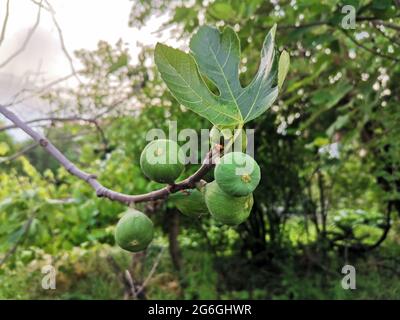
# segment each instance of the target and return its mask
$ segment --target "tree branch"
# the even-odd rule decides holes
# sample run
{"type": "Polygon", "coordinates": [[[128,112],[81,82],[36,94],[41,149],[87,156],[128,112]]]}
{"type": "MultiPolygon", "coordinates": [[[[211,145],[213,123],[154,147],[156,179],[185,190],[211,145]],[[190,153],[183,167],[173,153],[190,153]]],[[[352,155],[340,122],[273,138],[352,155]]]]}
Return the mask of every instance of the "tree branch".
{"type": "Polygon", "coordinates": [[[63,51],[68,61],[73,74],[78,81],[78,82],[82,84],[82,83],[78,75],[74,66],[73,60],[66,47],[62,30],[56,18],[56,14],[55,11],[50,3],[46,0],[44,0],[48,7],[50,11],[51,15],[54,25],[56,28],[58,33],[62,51],[63,51]]]}
{"type": "Polygon", "coordinates": [[[2,30],[0,36],[0,47],[4,40],[7,27],[8,20],[9,16],[9,6],[10,0],[7,0],[6,6],[6,10],[4,20],[2,27],[2,30]]]}
{"type": "Polygon", "coordinates": [[[73,77],[75,75],[72,73],[70,74],[65,76],[57,79],[45,84],[41,87],[36,89],[24,88],[19,91],[12,96],[10,102],[9,102],[3,105],[6,106],[6,107],[21,103],[28,99],[37,97],[46,93],[46,90],[51,89],[52,87],[73,77]],[[29,95],[21,96],[26,92],[30,93],[29,95]]]}
{"type": "MultiPolygon", "coordinates": [[[[74,122],[81,121],[96,124],[96,119],[80,117],[79,116],[65,117],[59,117],[51,116],[49,117],[44,117],[30,120],[25,122],[25,124],[31,124],[41,122],[74,122]]],[[[12,129],[18,128],[19,127],[15,124],[12,124],[0,127],[0,132],[12,129]]]]}
{"type": "Polygon", "coordinates": [[[34,130],[14,113],[2,105],[0,105],[0,113],[2,114],[19,128],[23,130],[26,133],[60,163],[69,173],[86,182],[95,190],[97,196],[107,198],[111,200],[127,204],[150,201],[167,198],[169,194],[190,188],[194,188],[199,181],[214,167],[214,160],[219,154],[222,148],[220,145],[215,145],[207,154],[200,168],[195,173],[179,183],[167,186],[161,189],[144,194],[138,195],[128,195],[114,191],[105,187],[98,181],[96,175],[88,173],[78,168],[68,159],[44,136],[34,130]]]}
{"type": "Polygon", "coordinates": [[[366,46],[358,41],[347,32],[347,31],[340,29],[341,32],[350,40],[357,46],[373,54],[382,58],[398,62],[400,61],[400,59],[393,56],[382,53],[379,52],[373,49],[366,46]]]}
{"type": "MultiPolygon", "coordinates": [[[[324,26],[335,27],[335,25],[329,20],[323,20],[321,21],[314,21],[301,24],[283,25],[285,24],[278,25],[278,29],[283,29],[281,30],[290,29],[298,29],[316,27],[320,26],[324,26]]],[[[375,17],[366,17],[362,16],[356,18],[356,22],[370,22],[374,24],[379,24],[383,25],[388,28],[390,28],[394,30],[400,30],[400,26],[396,24],[384,21],[375,17]]]]}
{"type": "Polygon", "coordinates": [[[391,43],[389,44],[397,45],[395,46],[400,46],[400,42],[399,42],[394,38],[393,38],[388,35],[382,30],[378,27],[380,27],[380,25],[375,25],[376,28],[374,29],[377,31],[386,39],[391,43]]]}
{"type": "Polygon", "coordinates": [[[35,142],[35,143],[32,144],[27,146],[14,154],[8,157],[4,158],[5,159],[0,158],[0,164],[2,163],[14,161],[16,159],[17,159],[30,151],[36,148],[39,144],[35,142]]]}
{"type": "Polygon", "coordinates": [[[39,26],[41,14],[41,6],[39,6],[38,12],[36,18],[36,20],[33,26],[29,31],[21,47],[10,56],[4,61],[0,64],[0,68],[2,68],[23,52],[31,39],[37,28],[39,26]]]}
{"type": "Polygon", "coordinates": [[[377,19],[374,19],[370,21],[375,25],[381,25],[387,28],[392,29],[398,31],[400,31],[400,25],[399,25],[392,23],[377,19]]]}

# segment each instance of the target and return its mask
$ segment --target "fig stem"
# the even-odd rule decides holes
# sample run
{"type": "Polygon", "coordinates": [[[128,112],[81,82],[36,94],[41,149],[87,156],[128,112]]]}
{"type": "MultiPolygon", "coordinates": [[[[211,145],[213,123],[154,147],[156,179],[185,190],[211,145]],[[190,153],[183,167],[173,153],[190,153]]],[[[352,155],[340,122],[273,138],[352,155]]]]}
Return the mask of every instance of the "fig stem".
{"type": "Polygon", "coordinates": [[[224,146],[224,150],[230,150],[231,146],[232,147],[236,140],[242,132],[243,128],[243,125],[241,124],[235,129],[234,130],[234,134],[233,136],[226,146],[224,146]]]}

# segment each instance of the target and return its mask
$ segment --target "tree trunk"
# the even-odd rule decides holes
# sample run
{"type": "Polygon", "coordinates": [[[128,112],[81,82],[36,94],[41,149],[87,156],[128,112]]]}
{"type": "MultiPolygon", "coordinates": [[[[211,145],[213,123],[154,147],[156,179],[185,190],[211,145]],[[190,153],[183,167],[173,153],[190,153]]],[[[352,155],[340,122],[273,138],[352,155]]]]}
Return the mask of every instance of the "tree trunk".
{"type": "Polygon", "coordinates": [[[180,272],[182,268],[182,258],[179,244],[178,240],[179,230],[179,221],[180,219],[179,212],[175,210],[171,210],[168,216],[169,216],[169,228],[168,232],[169,242],[169,250],[172,261],[173,264],[176,271],[180,272]]]}

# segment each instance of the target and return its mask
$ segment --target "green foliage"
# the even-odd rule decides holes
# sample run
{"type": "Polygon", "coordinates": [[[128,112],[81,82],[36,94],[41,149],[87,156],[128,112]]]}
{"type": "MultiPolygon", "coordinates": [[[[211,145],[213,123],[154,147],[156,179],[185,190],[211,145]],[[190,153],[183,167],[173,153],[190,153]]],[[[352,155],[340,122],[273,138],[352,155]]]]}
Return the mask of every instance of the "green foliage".
{"type": "MultiPolygon", "coordinates": [[[[400,25],[394,1],[320,1],[298,0],[296,4],[254,0],[196,1],[189,4],[172,1],[137,1],[133,6],[131,25],[143,26],[151,15],[171,11],[171,21],[166,23],[186,44],[193,35],[189,53],[158,44],[155,53],[156,67],[147,65],[153,55],[153,49],[143,48],[135,65],[121,41],[114,45],[101,41],[95,50],[81,50],[76,53],[82,65],[83,84],[71,89],[60,88],[42,97],[68,113],[90,114],[110,108],[111,112],[99,119],[104,138],[91,125],[77,124],[50,127],[48,134],[69,157],[90,172],[98,173],[100,181],[108,187],[129,194],[144,193],[160,187],[158,183],[149,181],[140,170],[139,157],[146,143],[143,133],[153,128],[168,129],[168,120],[177,121],[178,129],[210,127],[208,120],[221,127],[247,125],[256,129],[255,158],[260,166],[262,178],[254,194],[255,203],[247,221],[236,227],[222,226],[207,214],[196,220],[180,215],[178,220],[181,269],[177,269],[168,253],[164,254],[147,288],[147,298],[176,299],[182,298],[361,299],[397,298],[399,287],[394,279],[398,273],[398,236],[400,136],[399,87],[400,75],[398,31],[388,27],[382,28],[371,21],[400,25]],[[355,265],[357,270],[357,291],[345,291],[340,287],[341,268],[345,262],[355,265]],[[352,3],[357,9],[357,16],[367,20],[357,22],[355,30],[344,30],[340,26],[343,17],[341,6],[352,3]],[[238,97],[243,91],[243,98],[254,101],[254,83],[274,92],[284,90],[277,99],[256,101],[253,108],[238,97]],[[275,52],[271,63],[270,84],[260,78],[260,47],[264,58],[275,52]],[[373,245],[383,237],[389,216],[390,229],[384,241],[372,251],[356,251],[373,245]],[[265,35],[274,24],[278,24],[274,47],[272,33],[265,35]],[[208,59],[218,46],[222,49],[215,59],[208,59]],[[199,113],[202,117],[189,116],[191,111],[199,113]],[[223,27],[222,31],[205,25],[223,27]],[[233,53],[225,47],[233,44],[233,53]],[[290,59],[290,71],[284,80],[290,59]],[[278,61],[275,51],[282,52],[278,61]],[[169,90],[165,90],[163,78],[169,90]]],[[[16,246],[16,250],[0,268],[0,298],[79,298],[118,299],[123,297],[123,285],[105,258],[112,253],[123,270],[131,266],[131,256],[113,248],[115,225],[121,212],[127,209],[121,204],[96,198],[91,189],[49,160],[39,148],[12,162],[8,161],[0,163],[0,260],[16,246]],[[40,266],[56,261],[59,285],[55,293],[45,292],[40,288],[40,266]]],[[[141,282],[152,268],[160,244],[174,246],[170,223],[172,204],[151,203],[140,207],[155,223],[155,241],[149,247],[143,261],[143,270],[132,272],[141,282]]],[[[0,162],[27,145],[14,142],[6,133],[0,133],[0,162]]],[[[185,177],[196,170],[194,166],[186,169],[185,177]]]]}

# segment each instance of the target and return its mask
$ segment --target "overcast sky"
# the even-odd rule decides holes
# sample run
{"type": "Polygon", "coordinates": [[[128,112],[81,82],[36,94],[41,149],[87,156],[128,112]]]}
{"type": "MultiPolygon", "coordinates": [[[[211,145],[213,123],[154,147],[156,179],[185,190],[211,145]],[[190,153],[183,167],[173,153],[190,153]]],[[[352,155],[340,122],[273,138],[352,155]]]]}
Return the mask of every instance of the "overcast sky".
{"type": "MultiPolygon", "coordinates": [[[[64,40],[69,53],[73,56],[73,51],[79,49],[95,49],[99,40],[104,40],[112,44],[116,43],[121,38],[128,46],[132,57],[134,60],[139,51],[137,44],[139,42],[149,45],[154,45],[158,39],[154,33],[168,16],[153,17],[145,27],[139,30],[128,26],[129,14],[134,1],[122,0],[49,0],[55,11],[58,22],[63,32],[64,40]]],[[[49,80],[57,79],[71,73],[69,63],[61,49],[59,37],[51,16],[46,10],[42,10],[40,23],[24,51],[10,63],[0,69],[0,103],[7,103],[12,95],[19,91],[23,87],[29,73],[36,73],[39,69],[42,76],[49,80]]],[[[29,30],[35,23],[38,7],[30,0],[11,0],[9,18],[4,41],[0,47],[0,65],[22,46],[29,30]]],[[[25,119],[36,117],[39,111],[43,106],[39,100],[30,100],[16,108],[22,113],[25,119]]],[[[7,0],[0,0],[0,29],[3,24],[7,0]]],[[[162,40],[174,45],[167,39],[168,35],[163,35],[162,40]]]]}

